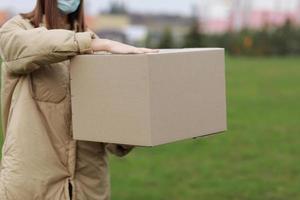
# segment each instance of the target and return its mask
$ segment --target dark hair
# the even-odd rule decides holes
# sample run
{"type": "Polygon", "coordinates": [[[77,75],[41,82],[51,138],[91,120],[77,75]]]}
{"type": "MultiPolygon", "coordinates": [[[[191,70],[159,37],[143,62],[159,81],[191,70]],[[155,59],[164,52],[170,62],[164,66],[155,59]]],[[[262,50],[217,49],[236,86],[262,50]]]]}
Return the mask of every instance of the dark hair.
{"type": "MultiPolygon", "coordinates": [[[[49,29],[56,29],[60,28],[59,26],[59,22],[58,17],[59,19],[60,12],[57,6],[57,0],[37,0],[36,6],[35,6],[34,10],[28,13],[21,13],[20,15],[24,18],[25,18],[29,19],[33,26],[37,28],[43,20],[43,15],[45,15],[46,27],[49,29]]],[[[87,28],[85,23],[84,14],[84,8],[83,4],[84,0],[80,0],[80,4],[77,10],[74,12],[68,15],[68,21],[71,25],[71,29],[76,31],[78,32],[82,32],[86,31],[87,28]]]]}

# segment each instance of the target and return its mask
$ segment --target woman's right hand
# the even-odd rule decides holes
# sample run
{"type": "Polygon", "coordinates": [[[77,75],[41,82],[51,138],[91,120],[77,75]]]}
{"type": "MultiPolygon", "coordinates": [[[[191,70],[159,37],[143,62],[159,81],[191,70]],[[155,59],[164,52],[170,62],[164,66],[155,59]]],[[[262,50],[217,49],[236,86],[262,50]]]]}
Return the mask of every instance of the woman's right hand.
{"type": "Polygon", "coordinates": [[[92,41],[92,49],[95,51],[106,51],[117,54],[135,54],[152,53],[156,53],[160,50],[144,48],[140,48],[132,46],[122,43],[106,39],[95,39],[93,40],[92,41]]]}

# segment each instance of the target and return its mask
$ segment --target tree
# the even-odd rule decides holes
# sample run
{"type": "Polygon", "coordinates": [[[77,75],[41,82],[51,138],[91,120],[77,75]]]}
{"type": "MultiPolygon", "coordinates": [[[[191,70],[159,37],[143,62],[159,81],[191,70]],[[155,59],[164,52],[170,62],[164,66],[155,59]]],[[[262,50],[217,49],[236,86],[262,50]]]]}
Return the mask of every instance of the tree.
{"type": "Polygon", "coordinates": [[[144,40],[144,46],[148,48],[153,48],[154,47],[152,39],[150,32],[148,32],[144,40]]]}
{"type": "Polygon", "coordinates": [[[164,31],[160,40],[159,47],[160,48],[173,48],[174,46],[174,41],[172,32],[170,28],[171,27],[166,27],[164,31]]]}
{"type": "Polygon", "coordinates": [[[300,32],[298,28],[292,24],[292,22],[289,18],[284,25],[278,28],[273,32],[272,36],[272,40],[271,44],[272,44],[273,53],[279,55],[299,55],[300,51],[300,35],[299,37],[300,32]]]}
{"type": "Polygon", "coordinates": [[[114,2],[115,1],[111,2],[110,6],[110,10],[109,13],[112,14],[125,14],[129,13],[127,11],[127,9],[124,3],[114,2]]]}
{"type": "Polygon", "coordinates": [[[203,39],[204,35],[201,34],[200,31],[199,23],[197,19],[197,18],[194,17],[193,20],[191,27],[189,31],[185,36],[184,41],[184,45],[182,45],[186,48],[200,47],[203,46],[203,39]]]}

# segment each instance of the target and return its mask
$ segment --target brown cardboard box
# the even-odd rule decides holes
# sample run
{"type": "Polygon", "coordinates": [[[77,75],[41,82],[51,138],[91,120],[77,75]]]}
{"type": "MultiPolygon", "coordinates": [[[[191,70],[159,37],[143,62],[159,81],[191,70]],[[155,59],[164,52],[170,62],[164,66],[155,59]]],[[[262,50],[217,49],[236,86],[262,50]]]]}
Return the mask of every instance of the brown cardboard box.
{"type": "Polygon", "coordinates": [[[73,58],[71,64],[71,82],[74,139],[82,140],[126,144],[141,146],[153,146],[196,137],[222,132],[226,130],[226,107],[224,61],[224,49],[195,49],[163,50],[159,53],[134,55],[114,55],[108,54],[80,55],[73,58]]]}

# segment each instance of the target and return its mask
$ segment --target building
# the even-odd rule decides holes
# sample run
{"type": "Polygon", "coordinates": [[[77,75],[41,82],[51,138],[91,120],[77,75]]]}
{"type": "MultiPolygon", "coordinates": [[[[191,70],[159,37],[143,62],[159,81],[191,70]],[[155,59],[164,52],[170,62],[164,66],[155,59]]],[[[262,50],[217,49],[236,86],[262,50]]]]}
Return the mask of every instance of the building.
{"type": "Polygon", "coordinates": [[[190,28],[192,21],[192,17],[183,17],[175,15],[164,15],[138,14],[133,13],[129,14],[121,14],[117,15],[113,14],[102,14],[98,16],[91,16],[87,17],[87,22],[89,27],[93,30],[101,37],[119,41],[137,45],[145,43],[146,37],[150,36],[152,40],[155,44],[160,41],[160,37],[167,28],[168,28],[172,31],[175,41],[179,43],[182,36],[186,34],[190,28]]]}

